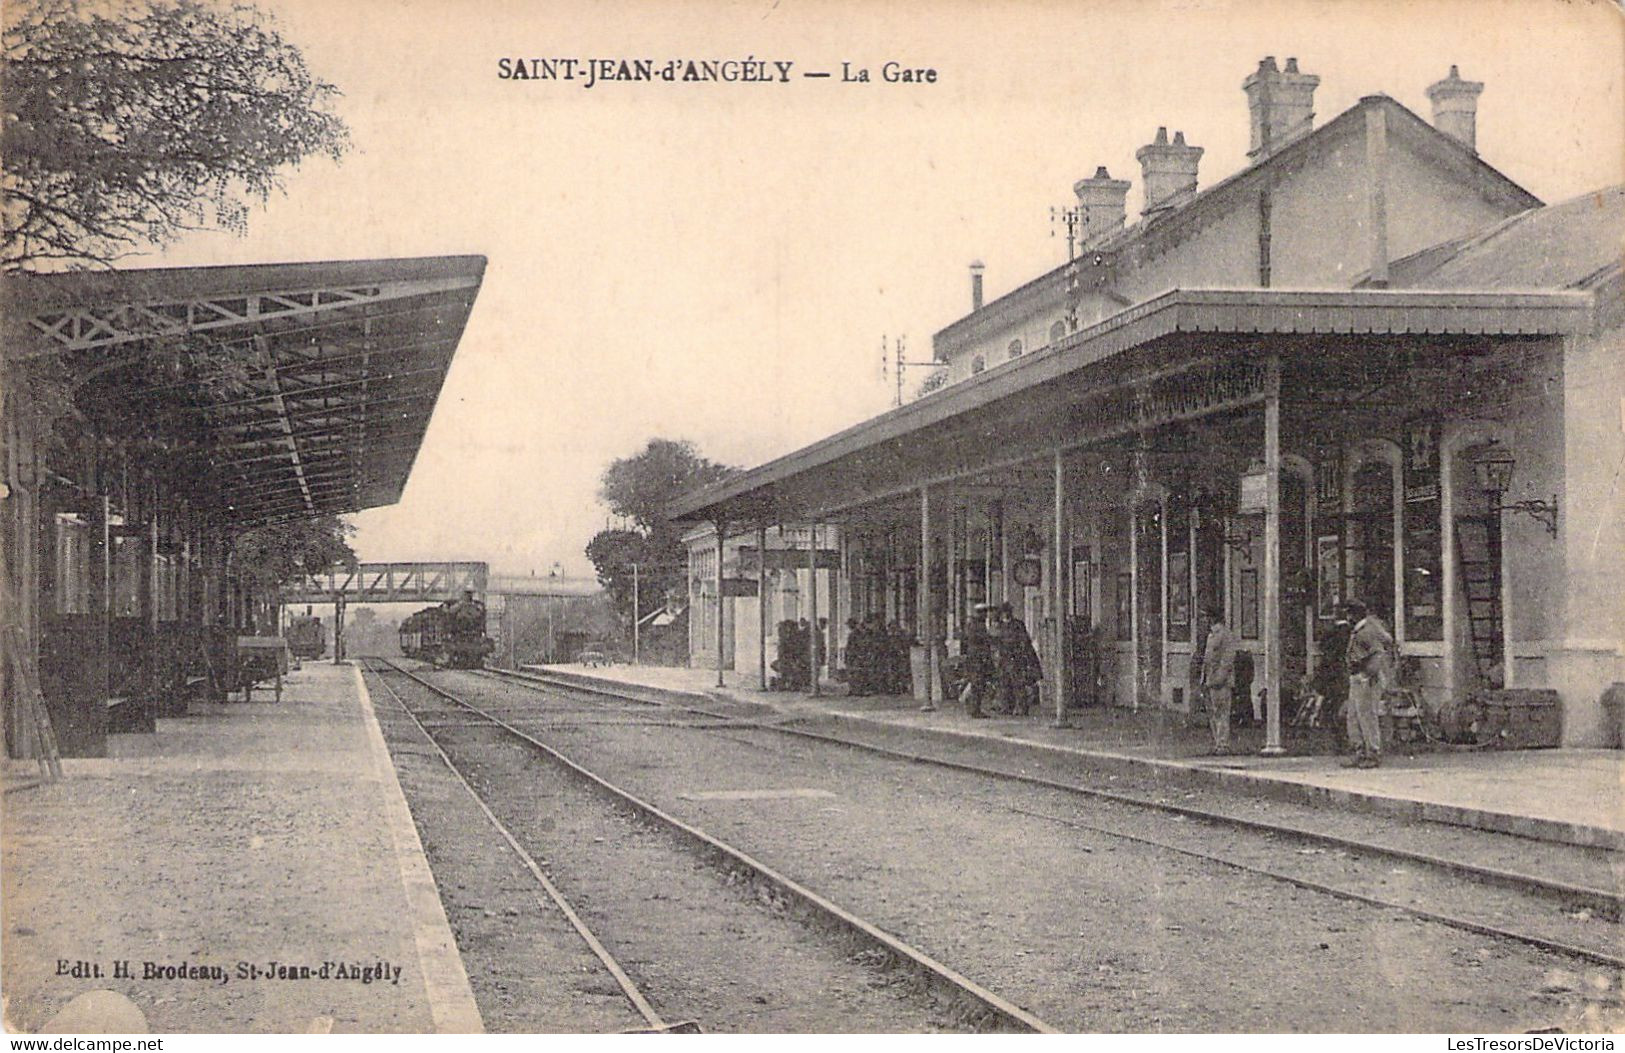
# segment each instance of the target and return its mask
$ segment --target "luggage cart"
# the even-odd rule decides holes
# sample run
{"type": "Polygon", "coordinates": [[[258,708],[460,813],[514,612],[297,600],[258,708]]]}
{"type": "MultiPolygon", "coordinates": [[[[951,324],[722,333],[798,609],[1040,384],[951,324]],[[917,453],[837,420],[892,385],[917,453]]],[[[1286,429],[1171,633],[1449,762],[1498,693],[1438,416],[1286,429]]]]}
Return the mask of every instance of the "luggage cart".
{"type": "Polygon", "coordinates": [[[283,637],[237,636],[234,654],[234,684],[242,689],[244,702],[251,702],[252,692],[261,681],[274,680],[275,701],[280,703],[282,695],[282,681],[290,666],[290,653],[283,637]]]}

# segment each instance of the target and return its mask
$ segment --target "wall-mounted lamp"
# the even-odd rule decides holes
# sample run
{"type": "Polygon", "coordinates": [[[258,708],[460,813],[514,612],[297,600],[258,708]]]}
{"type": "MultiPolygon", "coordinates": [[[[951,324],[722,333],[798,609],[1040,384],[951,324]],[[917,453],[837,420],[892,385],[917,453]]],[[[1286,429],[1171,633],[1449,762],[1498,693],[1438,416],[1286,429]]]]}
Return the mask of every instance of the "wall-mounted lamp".
{"type": "Polygon", "coordinates": [[[1492,444],[1474,458],[1474,467],[1480,487],[1487,496],[1492,514],[1498,515],[1505,512],[1522,512],[1542,523],[1552,537],[1556,538],[1559,511],[1556,493],[1549,502],[1536,499],[1504,504],[1500,500],[1510,487],[1511,478],[1516,464],[1514,457],[1496,444],[1492,444]]]}

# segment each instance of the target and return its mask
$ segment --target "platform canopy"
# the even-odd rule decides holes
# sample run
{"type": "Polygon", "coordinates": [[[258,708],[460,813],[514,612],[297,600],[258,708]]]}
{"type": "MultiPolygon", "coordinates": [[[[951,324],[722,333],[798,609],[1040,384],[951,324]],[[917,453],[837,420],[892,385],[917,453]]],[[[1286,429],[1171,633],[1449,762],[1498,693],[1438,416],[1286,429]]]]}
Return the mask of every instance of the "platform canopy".
{"type": "Polygon", "coordinates": [[[7,372],[34,371],[65,387],[87,432],[117,442],[154,446],[239,529],[278,520],[345,513],[398,501],[482,281],[486,260],[478,255],[423,258],[11,275],[5,278],[7,372]]]}
{"type": "Polygon", "coordinates": [[[1263,351],[1277,351],[1310,387],[1358,366],[1384,348],[1415,347],[1445,355],[1482,349],[1489,339],[1537,339],[1585,330],[1592,322],[1592,296],[1578,291],[1172,289],[1071,335],[1053,346],[986,371],[783,456],[676,499],[665,510],[674,522],[774,523],[837,519],[854,508],[941,484],[967,482],[996,487],[1022,483],[1043,489],[1049,468],[1024,476],[1032,461],[1179,420],[1258,403],[1264,398],[1263,351]]]}

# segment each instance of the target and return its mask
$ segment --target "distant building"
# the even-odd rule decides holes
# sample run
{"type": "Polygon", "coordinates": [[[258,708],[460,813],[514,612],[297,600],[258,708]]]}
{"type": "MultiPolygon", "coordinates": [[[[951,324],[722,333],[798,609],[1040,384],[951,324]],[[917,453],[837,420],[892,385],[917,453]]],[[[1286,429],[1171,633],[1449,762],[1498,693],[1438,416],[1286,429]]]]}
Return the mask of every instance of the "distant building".
{"type": "Polygon", "coordinates": [[[1301,683],[1326,660],[1321,646],[1340,602],[1359,597],[1395,630],[1407,679],[1432,707],[1493,686],[1550,687],[1562,697],[1565,744],[1600,744],[1608,737],[1598,696],[1625,675],[1625,511],[1617,474],[1624,457],[1620,290],[1625,205],[1617,188],[1549,208],[1476,154],[1477,101],[1485,86],[1451,72],[1429,88],[1433,123],[1379,94],[1316,127],[1313,75],[1267,58],[1243,82],[1251,131],[1250,165],[1204,190],[1197,179],[1201,148],[1161,128],[1138,153],[1146,207],[1132,225],[1124,212],[1128,185],[1101,168],[1078,184],[1078,258],[986,303],[981,265],[972,268],[972,311],[936,334],[933,348],[954,381],[941,391],[688,496],[673,507],[678,521],[729,523],[735,532],[778,521],[839,525],[843,542],[834,623],[875,610],[933,641],[936,663],[953,654],[976,599],[1010,603],[1024,615],[1044,658],[1048,704],[1057,720],[1079,704],[1192,708],[1191,669],[1210,606],[1222,612],[1253,659],[1252,700],[1269,711],[1272,749],[1301,683]],[[901,588],[864,589],[880,566],[901,588]]]}
{"type": "MultiPolygon", "coordinates": [[[[780,622],[831,618],[843,579],[840,570],[840,529],[824,525],[817,529],[816,554],[808,552],[814,541],[811,530],[801,525],[776,525],[762,529],[728,533],[723,548],[721,607],[721,667],[739,672],[760,673],[764,663],[770,676],[778,658],[777,629],[780,622]]],[[[689,662],[693,667],[718,668],[717,530],[710,524],[685,532],[683,539],[688,549],[689,662]]]]}
{"type": "Polygon", "coordinates": [[[489,632],[496,644],[492,660],[510,669],[523,665],[573,661],[587,643],[618,641],[620,633],[619,622],[606,592],[596,578],[556,575],[494,575],[489,576],[486,596],[489,632]]]}

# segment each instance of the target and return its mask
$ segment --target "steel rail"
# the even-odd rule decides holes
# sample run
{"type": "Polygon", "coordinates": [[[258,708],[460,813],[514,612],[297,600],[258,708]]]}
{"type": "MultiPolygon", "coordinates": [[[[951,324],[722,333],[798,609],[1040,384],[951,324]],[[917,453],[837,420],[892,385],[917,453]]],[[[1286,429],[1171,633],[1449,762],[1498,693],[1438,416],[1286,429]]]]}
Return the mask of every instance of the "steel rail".
{"type": "Polygon", "coordinates": [[[511,736],[535,748],[595,788],[688,840],[702,851],[744,871],[800,905],[809,912],[908,967],[933,988],[955,1000],[972,1004],[972,1024],[991,1022],[1010,1030],[1047,1034],[1059,1033],[1053,1026],[895,936],[866,921],[746,853],[599,776],[550,745],[391,661],[391,668],[434,693],[485,718],[511,736]]]}
{"type": "Polygon", "coordinates": [[[400,708],[425,737],[447,769],[465,790],[593,954],[599,959],[636,1011],[654,1031],[698,1030],[693,1024],[672,1025],[663,1019],[614,957],[585,923],[556,885],[550,880],[534,858],[496,815],[421,720],[382,675],[382,669],[376,666],[370,670],[400,708]]]}
{"type": "MultiPolygon", "coordinates": [[[[541,674],[486,670],[518,683],[602,695],[643,705],[673,708],[733,722],[716,730],[750,729],[772,731],[918,764],[975,774],[1246,829],[1434,867],[1491,885],[1584,904],[1613,922],[1621,913],[1621,897],[1615,893],[1463,861],[1293,826],[1239,817],[1190,806],[1145,799],[1131,795],[882,746],[770,722],[749,722],[685,704],[627,695],[605,688],[591,687],[541,674]]],[[[1401,903],[1374,898],[1358,892],[1318,884],[1294,876],[1080,822],[1094,831],[1196,856],[1334,896],[1393,909],[1479,935],[1496,936],[1552,952],[1625,970],[1625,957],[1514,930],[1495,927],[1401,903]]],[[[684,725],[700,730],[714,730],[702,725],[684,725]]]]}

